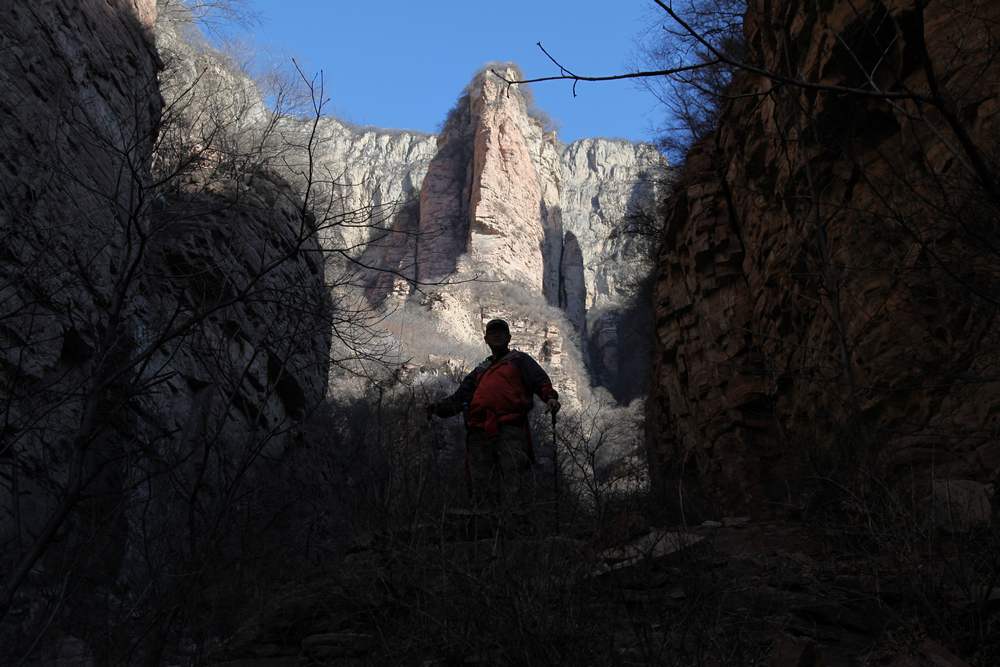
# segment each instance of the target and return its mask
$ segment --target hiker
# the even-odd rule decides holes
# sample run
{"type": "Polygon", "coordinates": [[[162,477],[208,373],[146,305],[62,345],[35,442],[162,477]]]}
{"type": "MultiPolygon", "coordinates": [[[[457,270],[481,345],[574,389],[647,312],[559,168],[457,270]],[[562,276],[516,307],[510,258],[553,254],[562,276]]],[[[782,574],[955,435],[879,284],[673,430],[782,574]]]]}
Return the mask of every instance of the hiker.
{"type": "Polygon", "coordinates": [[[533,406],[533,395],[539,396],[547,405],[546,410],[554,415],[560,410],[557,392],[553,389],[550,378],[537,362],[526,353],[508,348],[511,338],[508,323],[500,319],[494,319],[486,324],[484,340],[493,353],[463,379],[458,389],[449,398],[427,405],[428,416],[448,417],[464,412],[467,431],[466,473],[473,504],[508,508],[514,502],[525,472],[534,460],[527,415],[533,406]]]}

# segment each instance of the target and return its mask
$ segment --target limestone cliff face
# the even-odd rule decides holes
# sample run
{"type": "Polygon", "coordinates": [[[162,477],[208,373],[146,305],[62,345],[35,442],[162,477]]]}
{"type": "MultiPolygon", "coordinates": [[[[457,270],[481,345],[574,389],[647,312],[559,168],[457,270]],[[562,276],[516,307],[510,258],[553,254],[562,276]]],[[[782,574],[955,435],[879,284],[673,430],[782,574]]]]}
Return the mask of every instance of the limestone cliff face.
{"type": "Polygon", "coordinates": [[[992,249],[999,202],[994,157],[997,153],[997,63],[989,59],[998,6],[982,4],[964,19],[952,5],[930,5],[923,14],[907,2],[828,3],[819,11],[813,4],[789,0],[770,4],[752,3],[745,25],[749,57],[769,70],[824,85],[913,92],[921,100],[823,92],[789,85],[774,91],[772,81],[739,73],[732,88],[738,99],[724,107],[719,129],[690,152],[681,184],[670,201],[655,290],[656,326],[655,383],[649,431],[652,474],[662,490],[684,481],[690,494],[700,487],[711,511],[764,510],[800,502],[803,480],[841,474],[860,465],[890,480],[899,474],[925,488],[933,477],[989,480],[997,475],[1000,453],[995,436],[1000,417],[996,315],[997,271],[992,249]]]}
{"type": "MultiPolygon", "coordinates": [[[[176,65],[173,88],[182,91],[198,78],[199,85],[226,92],[219,98],[241,101],[234,108],[244,122],[244,143],[277,145],[283,157],[271,163],[300,191],[311,163],[315,198],[330,202],[331,220],[318,231],[325,249],[357,259],[358,281],[366,285],[369,302],[391,309],[399,307],[411,292],[407,279],[421,283],[477,281],[474,287],[447,287],[435,301],[445,328],[470,345],[479,346],[481,322],[455,312],[459,301],[476,312],[485,306],[477,294],[499,284],[524,293],[565,322],[558,328],[572,339],[581,361],[571,374],[586,377],[584,366],[593,365],[595,381],[611,388],[633,373],[636,360],[648,354],[630,322],[638,283],[649,271],[650,237],[623,233],[628,217],[652,208],[666,164],[653,146],[594,138],[565,145],[532,114],[524,92],[485,70],[470,83],[436,137],[414,132],[354,127],[329,117],[320,118],[314,129],[309,120],[277,119],[269,137],[259,135],[269,124],[258,90],[209,49],[196,49],[180,30],[160,29],[160,47],[176,65]],[[307,144],[312,136],[312,155],[294,147],[307,144]]],[[[518,76],[513,66],[500,66],[509,78],[518,76]]],[[[628,399],[642,393],[639,388],[617,395],[628,399]]],[[[201,135],[212,136],[212,127],[200,128],[201,135]]]]}
{"type": "Polygon", "coordinates": [[[585,341],[591,374],[596,383],[608,388],[620,402],[645,394],[648,380],[652,327],[649,319],[647,277],[652,269],[655,238],[648,228],[648,221],[656,215],[652,203],[663,188],[666,175],[662,156],[652,145],[602,139],[584,139],[565,146],[561,156],[562,185],[560,198],[564,235],[559,301],[585,341]]]}
{"type": "MultiPolygon", "coordinates": [[[[346,247],[370,252],[393,245],[378,241],[384,228],[410,229],[415,223],[420,187],[435,151],[435,136],[416,132],[352,126],[333,118],[322,118],[318,128],[316,164],[330,173],[321,178],[332,178],[338,209],[348,214],[358,212],[362,215],[370,215],[374,226],[342,227],[336,237],[346,247]]],[[[380,264],[390,260],[385,258],[375,260],[380,264]]]]}
{"type": "MultiPolygon", "coordinates": [[[[431,257],[464,255],[464,267],[484,273],[492,271],[546,294],[550,301],[582,315],[582,311],[627,301],[652,263],[646,259],[652,240],[622,232],[628,217],[649,210],[666,167],[662,156],[650,145],[603,139],[585,139],[564,146],[531,115],[522,91],[487,72],[478,76],[458,104],[439,140],[439,152],[421,194],[421,229],[431,240],[421,244],[420,253],[431,257]],[[442,227],[453,231],[456,237],[438,242],[442,227]]],[[[436,267],[427,269],[429,279],[442,276],[436,267]]],[[[517,77],[516,69],[506,69],[505,77],[517,77]]],[[[573,322],[582,328],[585,322],[573,315],[573,322]]]]}
{"type": "Polygon", "coordinates": [[[652,213],[651,205],[665,175],[663,158],[653,146],[617,140],[585,139],[570,144],[562,150],[560,202],[564,232],[579,246],[583,260],[583,284],[575,285],[572,275],[565,275],[563,281],[567,291],[584,291],[583,305],[588,310],[617,306],[629,301],[635,294],[637,284],[645,277],[652,265],[651,251],[654,239],[649,235],[627,233],[622,230],[629,226],[629,217],[652,213]]]}
{"type": "MultiPolygon", "coordinates": [[[[617,355],[620,325],[639,281],[649,269],[649,240],[620,233],[629,215],[649,208],[654,200],[657,180],[666,171],[662,156],[650,146],[603,139],[586,140],[565,146],[532,115],[523,92],[486,70],[475,78],[448,117],[422,179],[415,226],[408,216],[412,238],[403,238],[393,252],[381,251],[380,259],[401,258],[393,269],[424,284],[445,280],[459,285],[431,291],[449,293],[428,301],[441,328],[471,346],[479,345],[482,323],[496,312],[507,312],[518,320],[518,306],[508,301],[512,292],[521,294],[521,311],[525,329],[538,333],[518,342],[529,351],[545,355],[549,349],[575,349],[578,358],[564,376],[586,378],[588,316],[604,318],[593,346],[609,378],[622,374],[617,355]],[[475,311],[475,316],[458,315],[455,309],[475,311]]],[[[397,306],[407,290],[383,278],[378,300],[393,292],[397,306]]],[[[517,78],[516,70],[505,65],[507,78],[517,78]]],[[[577,394],[579,381],[574,379],[570,393],[577,394]]],[[[407,167],[408,178],[422,171],[407,167]]]]}
{"type": "MultiPolygon", "coordinates": [[[[574,398],[589,396],[589,382],[612,384],[622,369],[615,352],[622,315],[648,263],[648,246],[621,232],[628,216],[654,200],[654,178],[664,173],[663,159],[652,147],[611,140],[585,140],[565,147],[530,114],[523,92],[488,71],[476,77],[450,117],[422,189],[417,260],[418,276],[432,280],[452,276],[499,281],[520,291],[522,303],[511,302],[487,282],[468,291],[484,319],[506,312],[521,325],[520,346],[552,363],[564,391],[574,398]],[[587,336],[588,313],[596,317],[603,312],[603,335],[591,343],[587,336]],[[587,368],[595,360],[607,373],[592,375],[587,368]],[[563,361],[559,356],[570,349],[575,355],[563,361]]],[[[467,329],[470,346],[479,340],[483,318],[467,329]]],[[[508,78],[517,78],[516,70],[510,67],[501,72],[508,78]]]]}
{"type": "Polygon", "coordinates": [[[452,112],[438,141],[438,151],[421,189],[420,210],[420,238],[417,242],[418,278],[429,281],[441,280],[457,270],[467,274],[501,276],[541,294],[545,271],[542,249],[545,235],[542,213],[544,173],[540,171],[538,161],[543,151],[541,126],[528,116],[524,99],[516,92],[507,95],[507,86],[495,76],[483,73],[473,81],[452,112]]]}
{"type": "Polygon", "coordinates": [[[424,133],[356,126],[323,114],[317,120],[286,103],[268,107],[264,97],[301,92],[278,85],[277,90],[264,90],[229,57],[210,46],[196,28],[188,10],[174,3],[158,23],[154,36],[165,68],[160,78],[164,96],[174,104],[170,109],[177,122],[168,125],[169,134],[161,144],[209,149],[199,156],[199,170],[208,162],[238,162],[240,169],[262,168],[279,173],[296,191],[310,190],[312,204],[327,215],[318,233],[327,249],[339,251],[379,266],[403,262],[403,256],[391,252],[392,243],[381,242],[388,228],[407,230],[415,224],[420,185],[435,150],[435,137],[424,133]]]}

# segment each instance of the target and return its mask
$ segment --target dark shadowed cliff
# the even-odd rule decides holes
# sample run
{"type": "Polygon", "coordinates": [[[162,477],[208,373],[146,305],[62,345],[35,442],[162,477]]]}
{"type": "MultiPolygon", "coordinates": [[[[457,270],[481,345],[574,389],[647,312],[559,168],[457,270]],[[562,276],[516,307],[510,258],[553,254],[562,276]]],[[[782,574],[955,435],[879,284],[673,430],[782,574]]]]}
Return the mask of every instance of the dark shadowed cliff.
{"type": "Polygon", "coordinates": [[[649,429],[651,474],[673,505],[679,490],[704,511],[778,511],[800,507],[825,481],[904,480],[923,495],[940,479],[970,480],[973,485],[995,480],[1000,468],[997,307],[1000,303],[1000,260],[997,224],[1000,202],[997,41],[1000,6],[987,2],[905,2],[785,2],[752,2],[744,25],[749,61],[761,71],[739,71],[723,104],[718,130],[691,150],[680,184],[669,202],[655,297],[657,345],[649,429]]]}

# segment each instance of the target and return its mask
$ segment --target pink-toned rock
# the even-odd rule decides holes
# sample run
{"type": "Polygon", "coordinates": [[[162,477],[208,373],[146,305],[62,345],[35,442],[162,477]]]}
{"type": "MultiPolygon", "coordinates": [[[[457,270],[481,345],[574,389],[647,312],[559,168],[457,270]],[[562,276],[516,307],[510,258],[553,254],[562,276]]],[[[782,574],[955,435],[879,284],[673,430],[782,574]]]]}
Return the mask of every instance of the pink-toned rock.
{"type": "Polygon", "coordinates": [[[157,4],[156,0],[131,0],[136,15],[144,26],[151,30],[155,24],[157,16],[157,4]]]}
{"type": "Polygon", "coordinates": [[[542,249],[544,234],[540,210],[542,195],[538,172],[525,138],[525,126],[533,122],[526,115],[524,98],[516,92],[507,94],[507,85],[488,70],[477,77],[450,117],[438,141],[438,152],[428,168],[420,193],[420,237],[418,241],[418,274],[422,280],[438,280],[461,268],[466,275],[488,275],[518,282],[541,294],[543,279],[542,249]]]}
{"type": "MultiPolygon", "coordinates": [[[[470,252],[467,258],[471,269],[487,267],[542,293],[543,261],[541,252],[543,233],[540,211],[541,193],[538,174],[521,127],[529,121],[520,96],[506,94],[507,85],[494,75],[484,75],[480,85],[472,93],[471,105],[476,123],[472,169],[472,184],[470,208],[470,252]]],[[[507,69],[506,76],[513,78],[517,74],[507,69]]]]}

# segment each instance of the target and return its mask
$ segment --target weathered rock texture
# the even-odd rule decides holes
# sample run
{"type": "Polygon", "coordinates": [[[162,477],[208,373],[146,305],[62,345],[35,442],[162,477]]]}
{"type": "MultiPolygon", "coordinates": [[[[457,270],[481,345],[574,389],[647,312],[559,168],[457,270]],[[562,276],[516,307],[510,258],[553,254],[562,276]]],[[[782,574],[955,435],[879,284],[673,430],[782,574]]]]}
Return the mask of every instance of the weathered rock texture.
{"type": "MultiPolygon", "coordinates": [[[[328,180],[337,213],[349,221],[358,220],[365,223],[336,225],[322,235],[325,246],[344,248],[353,256],[364,256],[364,263],[375,266],[410,265],[413,260],[400,254],[396,236],[387,230],[411,233],[416,226],[421,184],[435,151],[435,137],[424,133],[351,126],[333,118],[324,117],[319,121],[316,143],[316,160],[323,185],[328,180]]],[[[387,277],[380,275],[377,284],[385,286],[387,277]]]]}
{"type": "MultiPolygon", "coordinates": [[[[409,230],[415,223],[420,184],[435,150],[435,137],[423,133],[354,126],[327,115],[325,107],[318,117],[290,100],[308,92],[297,78],[289,84],[280,73],[260,84],[248,75],[234,59],[211,47],[197,29],[188,9],[173,2],[156,27],[157,48],[165,65],[160,78],[164,96],[171,102],[166,132],[159,142],[165,147],[199,150],[197,170],[209,163],[236,171],[271,170],[281,174],[298,192],[310,192],[310,205],[317,213],[318,236],[329,251],[342,251],[355,259],[365,254],[365,263],[380,266],[404,262],[386,229],[409,230]],[[272,99],[271,107],[264,102],[266,95],[272,99]]],[[[388,284],[383,276],[376,284],[388,284]]]]}
{"type": "Polygon", "coordinates": [[[577,286],[570,271],[562,277],[566,292],[583,290],[585,294],[583,304],[587,310],[620,305],[634,298],[639,284],[651,268],[652,235],[642,233],[642,221],[629,218],[652,213],[650,206],[665,175],[663,158],[652,145],[607,139],[583,139],[568,145],[562,150],[560,167],[560,203],[564,231],[579,247],[583,260],[583,285],[577,286]]]}
{"type": "Polygon", "coordinates": [[[558,199],[558,144],[529,113],[524,95],[487,71],[475,78],[449,115],[421,188],[417,234],[413,242],[413,277],[424,283],[446,281],[451,284],[433,290],[439,297],[418,302],[438,337],[462,343],[478,357],[483,356],[482,327],[489,318],[504,317],[511,321],[514,345],[545,361],[560,389],[573,401],[588,388],[579,339],[574,335],[554,296],[560,270],[561,228],[558,199]],[[572,362],[565,365],[563,351],[571,351],[572,362]]]}
{"type": "MultiPolygon", "coordinates": [[[[0,543],[4,544],[0,569],[0,613],[6,614],[12,588],[37,564],[28,557],[36,543],[54,538],[45,531],[62,504],[81,494],[83,476],[94,482],[90,491],[121,485],[121,470],[109,471],[96,462],[113,455],[105,445],[118,426],[118,381],[107,373],[81,373],[80,366],[108,367],[126,344],[120,324],[128,305],[114,298],[116,284],[129,268],[127,253],[131,248],[120,230],[134,221],[135,203],[149,186],[148,158],[161,107],[156,82],[157,58],[148,39],[155,3],[89,2],[8,3],[0,16],[0,181],[0,235],[4,240],[0,263],[0,384],[3,403],[0,431],[0,543]],[[100,434],[94,424],[107,416],[107,430],[100,434]],[[84,449],[98,450],[97,456],[84,460],[84,449]]],[[[73,514],[82,526],[73,539],[60,539],[59,553],[72,554],[92,537],[96,526],[73,514]]],[[[105,553],[100,575],[115,571],[123,555],[117,546],[105,553]]]]}
{"type": "MultiPolygon", "coordinates": [[[[196,93],[197,104],[164,104],[158,76],[162,62],[153,46],[154,1],[13,2],[0,13],[0,230],[0,340],[0,471],[0,663],[27,659],[26,647],[51,645],[45,633],[75,632],[93,663],[110,664],[159,655],[170,629],[148,635],[136,629],[156,618],[172,595],[186,596],[177,575],[247,554],[248,518],[269,505],[259,499],[276,486],[278,462],[298,442],[304,417],[326,394],[329,343],[329,302],[319,244],[296,191],[278,175],[238,165],[249,114],[226,125],[219,93],[196,93]],[[38,592],[54,581],[76,581],[53,602],[38,592]],[[108,623],[124,628],[109,639],[108,623]],[[214,126],[218,143],[204,143],[214,126]]],[[[228,79],[220,73],[210,78],[214,90],[228,79]]],[[[239,108],[260,108],[234,99],[239,108]]]]}
{"type": "MultiPolygon", "coordinates": [[[[258,156],[232,149],[205,152],[212,163],[260,162],[276,168],[301,192],[309,185],[312,209],[325,211],[317,226],[322,249],[347,261],[327,262],[327,283],[348,285],[346,290],[334,289],[338,299],[354,299],[354,285],[363,284],[369,304],[380,306],[387,316],[383,324],[398,347],[398,357],[423,366],[429,357],[473,364],[483,357],[482,326],[486,319],[503,314],[515,322],[515,344],[546,361],[568,399],[587,398],[591,383],[604,385],[625,402],[644,393],[641,368],[649,355],[634,288],[651,267],[648,238],[622,232],[629,216],[650,209],[665,163],[655,148],[622,141],[594,139],[563,146],[531,110],[524,91],[485,70],[469,85],[446,120],[441,135],[353,127],[333,119],[268,118],[261,105],[262,94],[219,55],[170,24],[160,29],[157,41],[174,64],[170,90],[183,91],[193,85],[222,93],[208,97],[234,101],[234,105],[202,112],[180,127],[199,139],[182,136],[182,144],[203,144],[216,134],[214,118],[240,117],[238,145],[262,147],[258,156]],[[413,281],[424,287],[414,295],[413,281]],[[300,149],[312,140],[311,153],[300,149]]],[[[518,76],[515,68],[502,66],[508,77],[518,76]]]]}
{"type": "Polygon", "coordinates": [[[32,461],[65,474],[72,455],[73,431],[84,420],[94,421],[78,396],[89,389],[85,375],[76,372],[80,364],[95,363],[92,352],[100,347],[105,354],[118,349],[117,330],[128,304],[114,298],[115,286],[129,266],[128,247],[121,229],[136,222],[136,204],[149,186],[149,156],[161,106],[156,79],[158,59],[148,39],[155,2],[136,3],[122,1],[13,3],[0,15],[0,32],[4,39],[0,54],[0,180],[0,223],[4,248],[0,263],[3,316],[0,323],[4,417],[0,455],[12,469],[0,488],[8,511],[2,520],[4,544],[11,544],[14,534],[20,542],[15,549],[5,549],[4,571],[9,573],[14,557],[31,543],[45,523],[32,512],[53,500],[43,488],[32,488],[41,480],[19,479],[13,467],[32,461]],[[11,495],[16,479],[24,499],[11,495]]]}
{"type": "MultiPolygon", "coordinates": [[[[440,136],[403,131],[353,127],[330,117],[311,119],[279,118],[263,139],[259,135],[267,118],[247,123],[245,144],[280,147],[280,159],[268,162],[301,191],[307,186],[303,175],[312,173],[312,208],[328,211],[317,232],[325,251],[356,261],[336,264],[340,276],[328,275],[330,283],[356,271],[349,283],[365,285],[368,302],[392,312],[408,300],[414,281],[438,293],[433,299],[417,298],[408,307],[436,310],[428,325],[436,331],[433,341],[408,334],[405,314],[386,324],[403,348],[400,355],[422,361],[433,347],[436,354],[447,347],[440,338],[481,351],[481,319],[516,292],[526,299],[524,312],[548,313],[530,329],[548,331],[547,317],[561,320],[553,332],[572,337],[580,361],[571,373],[582,379],[588,364],[594,367],[593,380],[610,388],[624,401],[643,393],[644,384],[630,379],[639,360],[648,358],[647,336],[635,335],[636,287],[651,268],[649,237],[627,233],[629,216],[648,212],[655,202],[657,185],[665,174],[665,161],[653,147],[618,140],[590,139],[563,146],[531,109],[525,92],[485,70],[474,78],[448,116],[440,136]],[[312,154],[298,149],[313,138],[312,154]],[[504,296],[495,290],[500,284],[510,288],[504,296]],[[616,391],[620,384],[629,384],[630,391],[616,391]],[[588,335],[588,319],[598,323],[588,335]],[[432,284],[445,282],[447,286],[437,291],[432,284]]],[[[242,119],[258,116],[260,93],[245,90],[245,80],[219,65],[220,55],[198,50],[170,32],[160,38],[161,46],[178,54],[180,91],[201,74],[199,85],[235,92],[222,97],[246,101],[237,108],[242,119]]],[[[518,342],[538,353],[547,336],[518,342]]],[[[516,78],[516,68],[504,65],[499,69],[516,78]]]]}
{"type": "Polygon", "coordinates": [[[584,139],[566,146],[562,151],[560,205],[564,234],[559,279],[559,302],[576,328],[583,335],[592,381],[608,388],[619,401],[624,402],[646,393],[652,332],[649,308],[648,277],[652,269],[654,237],[649,228],[650,218],[656,216],[651,206],[666,177],[663,158],[652,145],[602,139],[584,139]]]}
{"type": "Polygon", "coordinates": [[[713,511],[749,507],[759,511],[798,503],[803,479],[844,475],[860,467],[890,479],[900,473],[929,490],[931,476],[988,481],[1000,470],[1000,386],[998,378],[996,223],[1000,204],[997,163],[998,66],[994,57],[998,6],[994,3],[930,4],[923,15],[908,1],[812,4],[789,0],[752,4],[745,23],[749,58],[771,71],[823,85],[913,92],[920,100],[836,93],[776,84],[760,76],[738,73],[731,90],[740,98],[724,106],[719,129],[690,152],[681,184],[670,201],[656,284],[656,363],[649,446],[653,478],[664,492],[680,480],[701,488],[713,511]]]}
{"type": "Polygon", "coordinates": [[[515,87],[511,93],[503,81],[488,72],[477,76],[452,111],[438,140],[438,150],[422,185],[420,203],[420,237],[416,243],[417,279],[428,281],[442,280],[458,270],[472,274],[501,276],[541,294],[545,277],[545,259],[542,252],[548,220],[543,219],[544,195],[552,196],[550,191],[542,192],[551,175],[538,168],[546,149],[554,147],[554,138],[544,139],[541,124],[528,115],[525,100],[515,87]]]}
{"type": "MultiPolygon", "coordinates": [[[[376,266],[393,268],[401,276],[423,283],[448,282],[440,297],[422,302],[434,312],[440,334],[479,347],[483,322],[501,311],[532,324],[524,329],[545,333],[514,341],[534,354],[547,355],[553,335],[569,341],[579,352],[578,367],[566,369],[566,376],[577,378],[564,388],[576,396],[579,383],[590,384],[584,365],[589,355],[603,370],[595,380],[611,387],[624,373],[620,358],[642,357],[642,345],[619,356],[620,332],[633,323],[624,321],[640,282],[651,267],[648,238],[623,233],[629,215],[641,214],[654,201],[657,181],[665,175],[664,158],[651,146],[601,139],[583,140],[564,147],[533,113],[524,92],[487,70],[476,76],[448,117],[426,170],[396,169],[412,182],[421,175],[418,209],[375,254],[368,252],[365,259],[376,266]],[[588,317],[601,322],[593,347],[597,354],[588,353],[588,317]],[[506,300],[516,293],[523,302],[519,306],[506,300]]],[[[372,298],[399,306],[407,290],[384,273],[374,276],[372,298]]],[[[511,79],[519,75],[513,66],[501,66],[498,70],[511,79]]],[[[562,340],[554,347],[565,350],[562,340]]]]}

